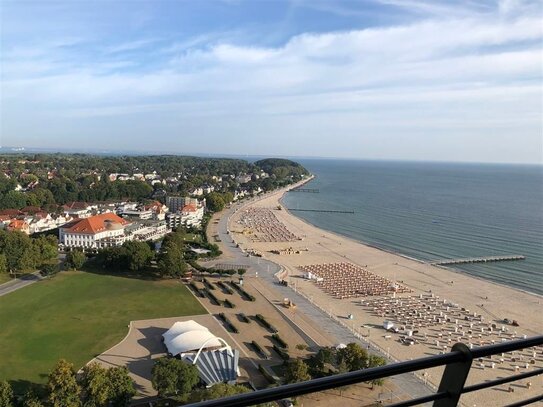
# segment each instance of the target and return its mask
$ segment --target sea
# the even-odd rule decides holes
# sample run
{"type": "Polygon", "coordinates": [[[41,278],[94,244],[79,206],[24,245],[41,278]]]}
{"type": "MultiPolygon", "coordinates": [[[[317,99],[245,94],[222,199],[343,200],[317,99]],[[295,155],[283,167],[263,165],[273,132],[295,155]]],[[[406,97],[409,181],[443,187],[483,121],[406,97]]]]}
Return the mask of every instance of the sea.
{"type": "Polygon", "coordinates": [[[524,255],[525,260],[454,265],[454,270],[543,296],[543,166],[516,165],[365,161],[321,159],[296,159],[317,177],[303,187],[318,189],[319,193],[288,192],[282,201],[288,208],[351,211],[355,213],[332,213],[292,211],[293,214],[320,228],[393,252],[428,262],[446,259],[508,255],[524,255]]]}

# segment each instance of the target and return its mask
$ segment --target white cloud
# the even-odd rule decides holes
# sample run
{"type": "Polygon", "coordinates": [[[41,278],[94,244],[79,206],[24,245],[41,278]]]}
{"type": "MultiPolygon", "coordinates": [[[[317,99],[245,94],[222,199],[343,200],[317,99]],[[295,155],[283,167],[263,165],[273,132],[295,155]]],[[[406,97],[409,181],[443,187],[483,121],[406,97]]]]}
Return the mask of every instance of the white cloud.
{"type": "MultiPolygon", "coordinates": [[[[70,48],[50,46],[45,53],[35,49],[21,49],[4,54],[2,89],[4,102],[2,109],[3,115],[16,117],[24,114],[26,106],[32,106],[52,118],[126,117],[162,114],[172,128],[179,119],[210,117],[230,123],[237,117],[259,117],[262,123],[280,119],[284,123],[291,121],[296,129],[303,128],[303,119],[318,123],[323,132],[339,124],[353,133],[369,128],[397,132],[401,126],[412,129],[466,127],[479,130],[486,126],[492,131],[517,126],[533,133],[541,130],[542,28],[539,15],[527,12],[533,5],[523,2],[502,1],[492,12],[486,9],[465,7],[451,18],[442,14],[450,7],[445,3],[410,1],[409,6],[426,13],[426,18],[414,23],[382,28],[372,28],[340,32],[300,34],[279,47],[240,46],[210,34],[164,44],[163,39],[154,51],[149,45],[160,40],[143,39],[102,48],[111,53],[111,58],[94,62],[70,48]],[[146,53],[138,61],[116,58],[115,54],[125,51],[140,51],[144,48],[146,53]],[[142,65],[142,69],[122,70],[142,65]]],[[[405,7],[406,3],[393,0],[382,0],[388,4],[405,7]]],[[[224,127],[239,129],[239,123],[224,127]]]]}

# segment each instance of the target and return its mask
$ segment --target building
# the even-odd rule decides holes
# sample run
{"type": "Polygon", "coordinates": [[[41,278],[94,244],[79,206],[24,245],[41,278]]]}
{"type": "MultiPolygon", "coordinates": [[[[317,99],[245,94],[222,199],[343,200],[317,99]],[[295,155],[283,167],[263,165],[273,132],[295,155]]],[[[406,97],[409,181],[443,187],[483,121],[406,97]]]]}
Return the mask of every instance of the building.
{"type": "Polygon", "coordinates": [[[234,384],[239,376],[239,351],[231,348],[226,341],[221,338],[214,335],[205,327],[192,320],[177,322],[166,332],[162,335],[164,342],[169,354],[196,366],[199,372],[200,378],[204,384],[208,387],[218,383],[223,383],[234,384]]]}
{"type": "Polygon", "coordinates": [[[204,210],[203,206],[197,206],[193,204],[189,204],[182,207],[181,210],[175,213],[169,213],[166,217],[166,219],[170,228],[176,228],[181,226],[188,227],[193,227],[197,228],[201,227],[201,223],[203,219],[204,214],[204,210]]]}
{"type": "Polygon", "coordinates": [[[83,202],[70,202],[62,206],[64,214],[72,217],[83,218],[92,216],[92,211],[97,209],[97,205],[93,205],[83,202]]]}
{"type": "Polygon", "coordinates": [[[59,243],[69,248],[75,247],[86,248],[97,248],[115,246],[121,245],[125,240],[125,229],[129,222],[122,218],[112,213],[101,214],[81,219],[77,219],[59,228],[59,243]]]}
{"type": "Polygon", "coordinates": [[[12,219],[14,220],[11,220],[7,227],[8,232],[9,231],[19,231],[24,233],[28,235],[30,234],[30,228],[28,223],[24,220],[16,219],[12,219]]]}

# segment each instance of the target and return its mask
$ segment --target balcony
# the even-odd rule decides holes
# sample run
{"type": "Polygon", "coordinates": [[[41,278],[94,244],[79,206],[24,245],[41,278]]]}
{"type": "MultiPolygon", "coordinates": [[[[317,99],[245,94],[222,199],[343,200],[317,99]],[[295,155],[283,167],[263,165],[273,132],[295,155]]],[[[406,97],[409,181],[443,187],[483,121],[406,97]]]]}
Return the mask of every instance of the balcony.
{"type": "MultiPolygon", "coordinates": [[[[280,400],[349,385],[370,381],[441,366],[445,366],[437,392],[425,396],[392,404],[386,406],[403,407],[420,405],[432,402],[434,407],[450,407],[458,405],[461,395],[536,376],[543,374],[543,368],[529,369],[522,373],[506,377],[467,386],[465,384],[474,360],[481,358],[543,345],[543,335],[524,339],[508,341],[499,344],[470,348],[462,343],[455,344],[449,353],[396,363],[380,367],[345,373],[298,383],[285,385],[219,399],[190,404],[194,407],[239,407],[280,400]]],[[[536,390],[541,393],[536,396],[509,404],[508,407],[528,405],[543,400],[543,387],[536,390]]],[[[499,399],[495,399],[489,405],[500,406],[499,399]]]]}

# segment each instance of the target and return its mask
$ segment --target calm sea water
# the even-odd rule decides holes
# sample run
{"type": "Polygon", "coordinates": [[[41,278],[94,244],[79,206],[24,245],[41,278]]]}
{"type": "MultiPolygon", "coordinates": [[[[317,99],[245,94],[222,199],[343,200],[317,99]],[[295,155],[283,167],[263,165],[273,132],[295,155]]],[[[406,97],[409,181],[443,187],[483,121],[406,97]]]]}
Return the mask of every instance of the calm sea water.
{"type": "Polygon", "coordinates": [[[469,274],[539,294],[543,294],[543,166],[467,164],[418,163],[329,160],[298,160],[318,177],[306,186],[319,189],[321,193],[287,193],[284,202],[288,208],[354,210],[356,214],[342,214],[299,212],[293,213],[318,227],[386,249],[426,261],[441,259],[514,254],[525,255],[527,260],[463,265],[454,266],[469,274]]]}

